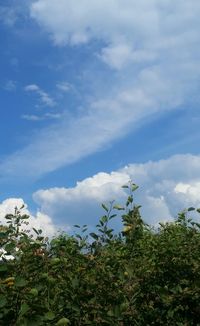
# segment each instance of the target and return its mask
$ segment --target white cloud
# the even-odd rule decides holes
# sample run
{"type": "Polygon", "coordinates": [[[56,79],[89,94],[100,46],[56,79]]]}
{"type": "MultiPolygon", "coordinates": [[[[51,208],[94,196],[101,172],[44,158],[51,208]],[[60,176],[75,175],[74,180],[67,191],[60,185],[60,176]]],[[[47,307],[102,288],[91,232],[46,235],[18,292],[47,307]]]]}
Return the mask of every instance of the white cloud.
{"type": "MultiPolygon", "coordinates": [[[[127,196],[126,190],[120,187],[131,180],[139,185],[139,189],[134,193],[134,203],[143,205],[141,210],[144,221],[152,225],[158,225],[159,222],[164,222],[173,220],[177,215],[180,210],[191,206],[200,207],[200,178],[199,174],[200,164],[200,156],[196,156],[187,154],[189,155],[176,155],[164,160],[157,161],[138,164],[131,164],[119,170],[108,173],[101,172],[91,177],[78,182],[74,187],[68,188],[59,188],[41,189],[33,194],[33,198],[38,206],[38,213],[32,216],[25,205],[25,212],[31,215],[30,225],[36,228],[42,228],[47,234],[51,235],[56,231],[56,227],[53,221],[58,225],[68,231],[73,224],[87,224],[93,227],[104,213],[101,207],[101,203],[108,203],[113,200],[120,204],[125,203],[127,196]]],[[[22,199],[8,199],[1,203],[0,208],[0,222],[6,214],[12,212],[15,206],[19,207],[24,203],[22,199]]],[[[115,223],[115,227],[120,225],[119,218],[115,223]]],[[[200,216],[193,216],[199,220],[200,216]]]]}
{"type": "MultiPolygon", "coordinates": [[[[163,4],[156,0],[112,0],[108,1],[84,0],[78,3],[71,0],[36,0],[31,7],[31,15],[51,36],[56,44],[69,46],[99,40],[101,45],[98,52],[94,51],[94,57],[102,60],[112,68],[117,68],[117,73],[110,70],[106,70],[109,75],[113,73],[113,81],[106,91],[102,84],[103,91],[98,89],[92,94],[86,94],[82,105],[83,109],[81,115],[74,117],[66,114],[61,121],[39,132],[27,147],[6,158],[0,165],[0,169],[3,175],[23,175],[37,177],[78,160],[103,148],[118,138],[127,134],[130,130],[134,131],[142,123],[146,122],[153,116],[182,107],[192,111],[192,101],[196,101],[198,90],[200,69],[198,55],[200,48],[199,19],[200,3],[195,0],[189,2],[166,0],[163,4]]],[[[51,105],[53,100],[35,84],[26,86],[27,91],[35,91],[44,103],[51,105]]],[[[96,68],[88,64],[87,68],[91,75],[95,76],[96,68]]],[[[79,47],[74,47],[72,51],[78,51],[79,47]]],[[[83,80],[84,84],[88,80],[83,80]]]]}
{"type": "Polygon", "coordinates": [[[174,190],[176,194],[183,194],[183,197],[187,199],[187,203],[192,201],[192,203],[196,205],[200,205],[200,182],[193,181],[193,182],[189,184],[187,183],[178,183],[175,188],[174,190]]]}
{"type": "Polygon", "coordinates": [[[24,207],[21,211],[22,214],[26,214],[30,216],[29,220],[25,220],[29,222],[29,226],[23,225],[22,224],[22,228],[25,230],[30,230],[34,227],[36,229],[42,229],[45,236],[50,236],[50,237],[56,234],[57,230],[57,229],[52,220],[47,214],[42,213],[38,211],[35,216],[31,214],[27,207],[22,198],[9,198],[0,203],[0,224],[6,224],[7,220],[5,218],[6,214],[14,214],[15,208],[16,206],[19,210],[23,205],[24,207]]]}
{"type": "Polygon", "coordinates": [[[69,83],[64,81],[62,82],[58,82],[56,85],[57,88],[63,92],[68,92],[72,89],[72,85],[69,83]]]}
{"type": "Polygon", "coordinates": [[[121,187],[126,182],[129,180],[129,176],[119,172],[114,172],[110,174],[101,173],[77,183],[77,185],[73,188],[53,188],[45,190],[39,190],[32,196],[41,209],[41,211],[46,213],[51,212],[52,216],[62,221],[62,224],[66,223],[70,225],[78,223],[82,224],[87,223],[93,227],[98,220],[98,216],[101,216],[102,212],[100,208],[100,203],[107,201],[111,201],[120,196],[124,198],[125,194],[121,187]]]}
{"type": "Polygon", "coordinates": [[[45,114],[40,116],[38,115],[29,115],[25,114],[20,117],[23,119],[29,121],[41,121],[49,119],[59,119],[61,118],[61,114],[57,113],[47,113],[45,114]]]}
{"type": "Polygon", "coordinates": [[[120,44],[116,44],[108,46],[102,49],[101,55],[99,57],[106,63],[111,67],[119,70],[126,67],[130,65],[130,63],[135,64],[139,64],[145,62],[147,63],[152,62],[154,63],[157,56],[156,52],[151,51],[153,52],[142,50],[134,50],[130,44],[122,43],[118,43],[120,44]]]}
{"type": "Polygon", "coordinates": [[[54,107],[56,104],[54,100],[55,99],[53,99],[44,91],[37,85],[35,84],[32,84],[25,86],[24,90],[27,92],[34,92],[39,95],[40,99],[41,102],[46,106],[50,107],[54,107]]]}
{"type": "Polygon", "coordinates": [[[101,172],[76,184],[74,188],[52,188],[44,190],[39,190],[32,196],[43,212],[59,219],[64,223],[70,224],[89,224],[94,226],[103,212],[100,208],[101,202],[108,202],[114,199],[118,202],[122,203],[126,198],[125,190],[120,187],[131,179],[140,186],[134,196],[136,204],[142,204],[142,215],[147,223],[155,225],[162,221],[169,221],[173,219],[179,211],[190,206],[200,207],[200,178],[199,174],[200,164],[200,156],[195,156],[189,155],[179,155],[173,156],[168,159],[140,164],[130,164],[130,165],[110,174],[101,172]]]}
{"type": "MultiPolygon", "coordinates": [[[[108,1],[104,0],[100,2],[97,0],[82,0],[78,5],[72,0],[60,0],[59,2],[55,0],[38,0],[31,5],[31,14],[51,35],[55,43],[60,45],[71,44],[79,44],[91,41],[93,39],[103,40],[109,46],[104,48],[102,53],[103,59],[112,65],[117,55],[115,66],[119,68],[123,61],[132,60],[149,61],[149,58],[153,59],[161,51],[165,51],[170,56],[176,53],[178,47],[184,48],[184,53],[189,44],[193,46],[199,37],[196,29],[199,24],[198,16],[200,11],[200,4],[195,0],[188,2],[184,2],[180,0],[176,1],[176,6],[172,0],[168,0],[162,3],[156,0],[142,0],[138,2],[137,0],[112,0],[108,1]]],[[[178,55],[181,56],[180,50],[178,55]]],[[[188,55],[190,51],[188,48],[188,55]]]]}
{"type": "Polygon", "coordinates": [[[22,119],[30,121],[39,121],[43,120],[43,117],[36,115],[27,115],[25,114],[21,116],[22,119]]]}

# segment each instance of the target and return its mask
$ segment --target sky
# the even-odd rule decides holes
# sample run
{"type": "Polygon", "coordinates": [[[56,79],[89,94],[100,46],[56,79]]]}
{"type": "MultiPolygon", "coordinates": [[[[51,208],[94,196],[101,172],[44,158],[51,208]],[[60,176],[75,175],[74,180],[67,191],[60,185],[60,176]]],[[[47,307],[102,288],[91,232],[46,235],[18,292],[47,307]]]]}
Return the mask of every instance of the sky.
{"type": "Polygon", "coordinates": [[[135,197],[136,204],[142,204],[142,213],[146,222],[156,226],[159,221],[172,221],[179,211],[189,206],[200,206],[200,153],[199,149],[200,135],[199,127],[200,119],[199,107],[200,63],[200,3],[196,0],[185,1],[133,0],[18,0],[0,0],[0,113],[0,222],[5,223],[4,217],[7,212],[12,212],[14,207],[25,204],[25,210],[31,215],[31,225],[43,227],[50,236],[58,229],[71,230],[73,224],[87,224],[91,227],[95,225],[102,213],[101,203],[113,200],[122,204],[126,197],[125,190],[120,187],[130,180],[140,185],[135,197]]]}

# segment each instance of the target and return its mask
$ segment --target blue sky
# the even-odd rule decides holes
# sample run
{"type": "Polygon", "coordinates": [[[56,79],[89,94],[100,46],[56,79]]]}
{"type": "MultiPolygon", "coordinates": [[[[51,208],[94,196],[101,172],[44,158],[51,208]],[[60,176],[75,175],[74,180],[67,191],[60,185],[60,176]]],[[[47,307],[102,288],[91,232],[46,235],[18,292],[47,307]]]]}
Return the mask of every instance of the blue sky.
{"type": "Polygon", "coordinates": [[[200,49],[199,22],[200,4],[194,0],[188,2],[167,0],[162,2],[155,0],[143,0],[139,2],[134,0],[84,0],[80,2],[69,0],[57,0],[11,1],[0,1],[0,40],[1,44],[0,61],[0,97],[1,101],[0,140],[0,216],[13,209],[13,205],[24,202],[28,205],[27,210],[39,224],[46,223],[51,231],[58,226],[68,228],[75,223],[95,225],[99,213],[99,203],[114,198],[120,201],[126,196],[119,186],[131,178],[139,184],[141,189],[136,199],[142,203],[145,219],[151,223],[172,218],[180,208],[191,204],[199,205],[200,192],[199,121],[200,49]],[[82,217],[83,207],[86,217],[82,217]]]}

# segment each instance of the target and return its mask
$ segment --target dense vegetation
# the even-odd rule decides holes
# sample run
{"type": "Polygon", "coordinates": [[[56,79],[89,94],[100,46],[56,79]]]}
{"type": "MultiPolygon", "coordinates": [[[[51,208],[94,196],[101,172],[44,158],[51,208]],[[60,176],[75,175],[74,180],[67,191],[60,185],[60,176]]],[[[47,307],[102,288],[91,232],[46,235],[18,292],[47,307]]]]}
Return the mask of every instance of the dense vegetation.
{"type": "MultiPolygon", "coordinates": [[[[33,230],[37,236],[33,237],[28,233],[23,231],[23,226],[28,223],[28,216],[22,214],[20,210],[16,209],[14,214],[6,216],[8,227],[1,227],[0,234],[1,249],[14,256],[14,260],[7,260],[5,254],[0,265],[0,325],[10,326],[57,325],[109,325],[113,326],[148,325],[200,325],[200,225],[188,218],[188,214],[195,208],[190,208],[181,212],[173,223],[161,224],[157,230],[145,224],[140,215],[140,207],[133,204],[133,193],[138,187],[131,183],[127,188],[129,192],[127,201],[123,207],[110,202],[110,208],[102,204],[105,214],[100,220],[95,233],[88,234],[87,227],[75,227],[79,231],[72,236],[64,233],[52,239],[43,238],[41,230],[33,230]],[[117,216],[115,212],[122,213],[123,231],[117,236],[109,226],[109,221],[117,216]]],[[[200,212],[197,208],[196,214],[200,212]]]]}

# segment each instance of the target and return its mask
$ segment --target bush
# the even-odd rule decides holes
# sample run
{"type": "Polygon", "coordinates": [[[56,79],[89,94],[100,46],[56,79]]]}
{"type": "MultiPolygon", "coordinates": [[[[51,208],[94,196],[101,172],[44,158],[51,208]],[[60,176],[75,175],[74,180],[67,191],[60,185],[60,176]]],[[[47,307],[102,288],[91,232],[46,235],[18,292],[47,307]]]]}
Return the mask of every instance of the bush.
{"type": "Polygon", "coordinates": [[[191,208],[180,213],[173,223],[160,224],[160,229],[156,230],[145,224],[140,215],[140,207],[133,204],[133,193],[137,188],[133,183],[128,186],[130,192],[124,208],[111,202],[109,207],[102,205],[106,215],[101,217],[95,233],[88,234],[86,225],[82,228],[75,226],[81,231],[71,236],[64,233],[50,240],[43,237],[41,230],[33,230],[37,236],[33,237],[28,233],[22,230],[22,226],[28,222],[28,216],[20,214],[20,210],[16,209],[13,215],[7,215],[8,227],[0,227],[0,238],[1,250],[14,257],[13,261],[6,259],[6,254],[2,255],[0,267],[0,325],[20,326],[43,325],[109,325],[113,326],[134,325],[199,325],[200,315],[200,225],[187,217],[187,212],[195,209],[191,208]],[[117,235],[109,226],[110,220],[116,216],[122,210],[123,231],[117,235]]]}

